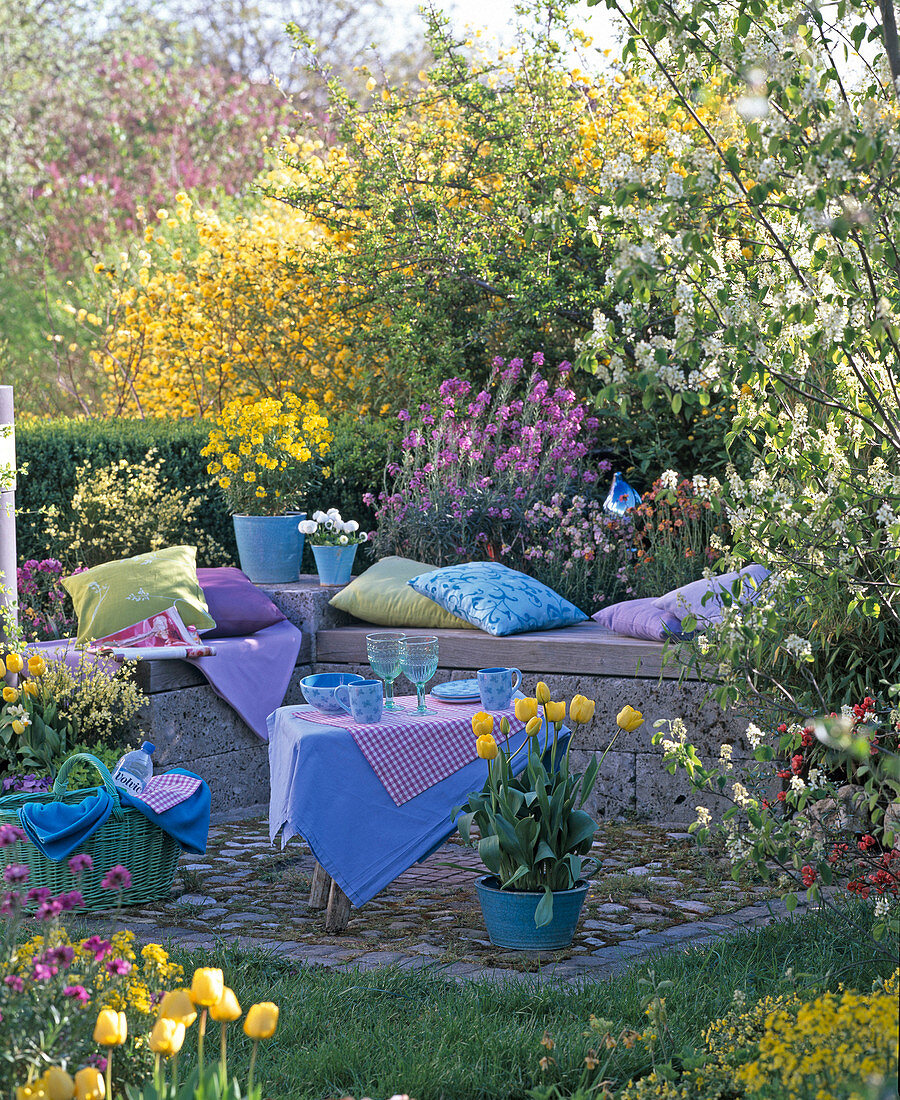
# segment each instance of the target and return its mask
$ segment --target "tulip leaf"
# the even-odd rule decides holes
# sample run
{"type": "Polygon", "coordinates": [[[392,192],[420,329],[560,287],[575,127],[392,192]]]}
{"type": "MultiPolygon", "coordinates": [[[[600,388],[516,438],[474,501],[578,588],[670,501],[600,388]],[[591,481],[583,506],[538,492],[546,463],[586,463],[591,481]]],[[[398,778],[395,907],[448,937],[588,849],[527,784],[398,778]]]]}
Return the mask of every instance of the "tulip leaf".
{"type": "Polygon", "coordinates": [[[548,925],[553,917],[553,893],[549,885],[544,887],[544,895],[541,899],[536,909],[534,918],[536,927],[539,928],[548,925]]]}
{"type": "Polygon", "coordinates": [[[483,836],[479,842],[478,847],[479,855],[486,868],[494,874],[500,875],[500,838],[496,835],[485,836],[483,836]]]}
{"type": "Polygon", "coordinates": [[[569,817],[567,834],[566,847],[571,850],[586,840],[592,840],[596,830],[596,825],[593,819],[586,812],[579,810],[574,810],[569,817]]]}
{"type": "Polygon", "coordinates": [[[593,789],[599,769],[599,763],[595,754],[591,760],[582,778],[579,801],[579,805],[583,804],[586,799],[593,789]]]}

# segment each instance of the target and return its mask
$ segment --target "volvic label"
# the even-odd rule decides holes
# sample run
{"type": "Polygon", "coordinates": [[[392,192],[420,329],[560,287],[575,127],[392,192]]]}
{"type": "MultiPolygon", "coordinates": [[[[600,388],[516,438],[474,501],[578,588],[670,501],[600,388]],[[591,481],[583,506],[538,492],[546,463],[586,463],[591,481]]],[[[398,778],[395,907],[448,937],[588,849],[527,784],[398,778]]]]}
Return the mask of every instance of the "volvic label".
{"type": "Polygon", "coordinates": [[[140,796],[143,790],[144,785],[139,778],[127,771],[119,769],[112,776],[114,783],[133,795],[140,796]]]}

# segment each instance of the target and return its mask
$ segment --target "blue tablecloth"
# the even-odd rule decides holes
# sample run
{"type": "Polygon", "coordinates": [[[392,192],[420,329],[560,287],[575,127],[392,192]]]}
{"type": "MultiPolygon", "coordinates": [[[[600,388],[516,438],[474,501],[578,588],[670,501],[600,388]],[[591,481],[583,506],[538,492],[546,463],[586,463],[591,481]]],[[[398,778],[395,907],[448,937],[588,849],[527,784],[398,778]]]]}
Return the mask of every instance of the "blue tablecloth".
{"type": "MultiPolygon", "coordinates": [[[[313,708],[292,706],[278,709],[268,719],[271,792],[269,818],[271,841],[281,832],[283,846],[292,836],[303,836],[319,862],[357,907],[374,897],[404,871],[431,853],[456,829],[450,811],[464,802],[470,792],[483,788],[488,762],[478,759],[400,806],[394,803],[346,729],[316,723],[313,708]]],[[[516,772],[524,768],[528,754],[524,749],[512,763],[516,772]]],[[[524,731],[509,741],[514,751],[524,740],[524,731]]]]}

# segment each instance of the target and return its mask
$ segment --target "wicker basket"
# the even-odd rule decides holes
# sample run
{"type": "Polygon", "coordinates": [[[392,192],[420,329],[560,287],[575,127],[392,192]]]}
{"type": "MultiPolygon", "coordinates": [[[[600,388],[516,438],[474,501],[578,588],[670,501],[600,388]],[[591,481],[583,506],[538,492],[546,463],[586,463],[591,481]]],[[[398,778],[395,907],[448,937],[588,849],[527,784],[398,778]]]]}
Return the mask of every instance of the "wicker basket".
{"type": "Polygon", "coordinates": [[[0,798],[0,824],[21,825],[17,811],[24,804],[35,801],[77,803],[96,789],[66,791],[69,771],[76,761],[83,760],[92,764],[99,772],[103,785],[113,802],[113,809],[107,821],[71,854],[86,853],[92,857],[93,868],[77,877],[70,872],[67,859],[58,862],[49,860],[28,840],[16,842],[2,851],[8,862],[26,864],[31,869],[26,888],[47,887],[55,894],[76,889],[82,891],[85,909],[111,909],[117,904],[117,893],[101,887],[102,880],[111,867],[122,864],[131,872],[131,885],[122,894],[122,905],[134,905],[168,897],[181,851],[179,843],[133,807],[121,805],[116,787],[103,763],[91,754],[79,753],[69,757],[61,767],[51,791],[44,793],[19,793],[0,798]]]}

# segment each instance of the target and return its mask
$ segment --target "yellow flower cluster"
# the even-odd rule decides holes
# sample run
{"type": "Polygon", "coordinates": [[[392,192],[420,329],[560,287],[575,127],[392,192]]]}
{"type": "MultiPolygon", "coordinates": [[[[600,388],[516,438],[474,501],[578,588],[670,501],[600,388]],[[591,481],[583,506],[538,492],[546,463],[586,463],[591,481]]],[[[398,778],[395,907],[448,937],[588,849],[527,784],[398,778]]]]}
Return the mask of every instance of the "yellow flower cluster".
{"type": "Polygon", "coordinates": [[[312,400],[303,401],[289,393],[281,401],[269,398],[248,403],[239,399],[229,402],[222,411],[201,454],[210,459],[207,469],[216,478],[231,511],[242,514],[277,514],[298,503],[310,479],[309,464],[326,456],[333,437],[326,417],[320,414],[318,405],[312,400]]]}

